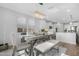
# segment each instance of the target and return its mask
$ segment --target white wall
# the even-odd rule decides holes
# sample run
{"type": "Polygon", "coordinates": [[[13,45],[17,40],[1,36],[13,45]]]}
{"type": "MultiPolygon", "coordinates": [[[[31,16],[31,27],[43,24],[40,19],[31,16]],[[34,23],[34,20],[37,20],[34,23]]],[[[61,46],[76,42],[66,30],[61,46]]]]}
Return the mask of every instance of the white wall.
{"type": "Polygon", "coordinates": [[[2,23],[3,25],[3,21],[2,17],[3,19],[2,9],[0,9],[0,43],[3,43],[3,38],[4,40],[3,33],[3,26],[2,23]]]}
{"type": "Polygon", "coordinates": [[[7,11],[5,11],[4,16],[4,38],[5,42],[11,43],[11,35],[14,33],[16,33],[16,17],[14,13],[7,11]]]}
{"type": "MultiPolygon", "coordinates": [[[[0,8],[0,43],[9,43],[9,44],[12,44],[12,41],[16,41],[17,42],[18,41],[18,39],[17,40],[15,36],[17,32],[17,24],[19,24],[17,20],[18,20],[19,17],[21,19],[22,18],[22,20],[25,19],[27,20],[25,26],[27,25],[27,22],[28,20],[33,20],[33,21],[30,22],[30,21],[29,21],[29,26],[31,26],[32,27],[33,24],[33,27],[34,27],[34,22],[35,20],[33,20],[34,18],[32,18],[26,15],[21,14],[5,8],[0,8]],[[23,18],[22,17],[23,17],[23,18]]],[[[35,23],[35,26],[37,31],[39,27],[39,24],[41,26],[38,20],[38,24],[35,23]]],[[[21,22],[21,20],[20,21],[21,22]]],[[[19,44],[17,43],[17,44],[19,44]]],[[[42,24],[43,24],[43,23],[42,24]]]]}
{"type": "Polygon", "coordinates": [[[1,40],[0,44],[1,42],[6,43],[12,44],[11,39],[14,39],[12,38],[11,37],[12,33],[16,33],[16,14],[13,12],[4,8],[0,8],[0,13],[1,11],[0,16],[0,29],[1,27],[0,32],[0,42],[1,40]]]}

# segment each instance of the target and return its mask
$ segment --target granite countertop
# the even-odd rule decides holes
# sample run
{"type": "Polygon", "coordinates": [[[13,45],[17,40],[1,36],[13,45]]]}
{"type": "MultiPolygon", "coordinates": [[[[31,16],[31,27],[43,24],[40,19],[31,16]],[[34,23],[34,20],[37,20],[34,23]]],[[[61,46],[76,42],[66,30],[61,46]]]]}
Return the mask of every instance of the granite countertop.
{"type": "Polygon", "coordinates": [[[35,35],[31,34],[33,35],[21,35],[26,38],[24,39],[28,42],[27,43],[40,38],[47,36],[45,37],[53,35],[53,34],[42,35],[41,33],[41,35],[37,34],[39,35],[35,35]]]}

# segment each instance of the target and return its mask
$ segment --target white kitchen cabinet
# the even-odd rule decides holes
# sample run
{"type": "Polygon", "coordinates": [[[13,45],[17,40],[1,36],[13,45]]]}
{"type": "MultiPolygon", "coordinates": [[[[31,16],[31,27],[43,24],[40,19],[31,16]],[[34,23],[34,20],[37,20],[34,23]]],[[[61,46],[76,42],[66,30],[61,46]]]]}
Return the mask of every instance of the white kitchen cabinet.
{"type": "Polygon", "coordinates": [[[76,44],[76,33],[72,33],[66,32],[67,33],[63,32],[57,32],[56,35],[56,40],[58,40],[62,42],[73,44],[76,44]]]}

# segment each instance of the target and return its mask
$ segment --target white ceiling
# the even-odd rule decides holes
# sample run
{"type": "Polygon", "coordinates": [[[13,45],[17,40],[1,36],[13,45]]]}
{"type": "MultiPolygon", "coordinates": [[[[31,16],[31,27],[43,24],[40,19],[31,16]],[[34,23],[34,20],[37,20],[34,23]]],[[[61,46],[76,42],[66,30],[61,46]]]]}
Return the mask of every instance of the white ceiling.
{"type": "Polygon", "coordinates": [[[48,20],[56,22],[68,22],[72,20],[75,21],[79,21],[79,4],[75,3],[46,3],[42,5],[42,6],[36,3],[0,3],[0,7],[4,7],[15,11],[29,15],[34,16],[34,12],[36,11],[40,11],[42,13],[46,15],[45,19],[46,18],[48,20]],[[69,18],[69,15],[72,15],[72,19],[69,18]],[[67,12],[68,9],[70,12],[67,12]]]}

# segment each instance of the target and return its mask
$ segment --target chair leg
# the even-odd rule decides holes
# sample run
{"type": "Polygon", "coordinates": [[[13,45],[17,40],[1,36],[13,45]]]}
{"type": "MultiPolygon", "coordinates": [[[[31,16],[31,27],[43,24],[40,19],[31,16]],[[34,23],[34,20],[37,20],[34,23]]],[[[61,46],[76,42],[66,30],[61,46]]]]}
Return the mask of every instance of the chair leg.
{"type": "Polygon", "coordinates": [[[36,56],[39,56],[39,52],[37,50],[36,52],[36,56]]]}
{"type": "Polygon", "coordinates": [[[25,51],[29,56],[29,52],[31,51],[27,51],[27,49],[25,49],[25,51]]]}

